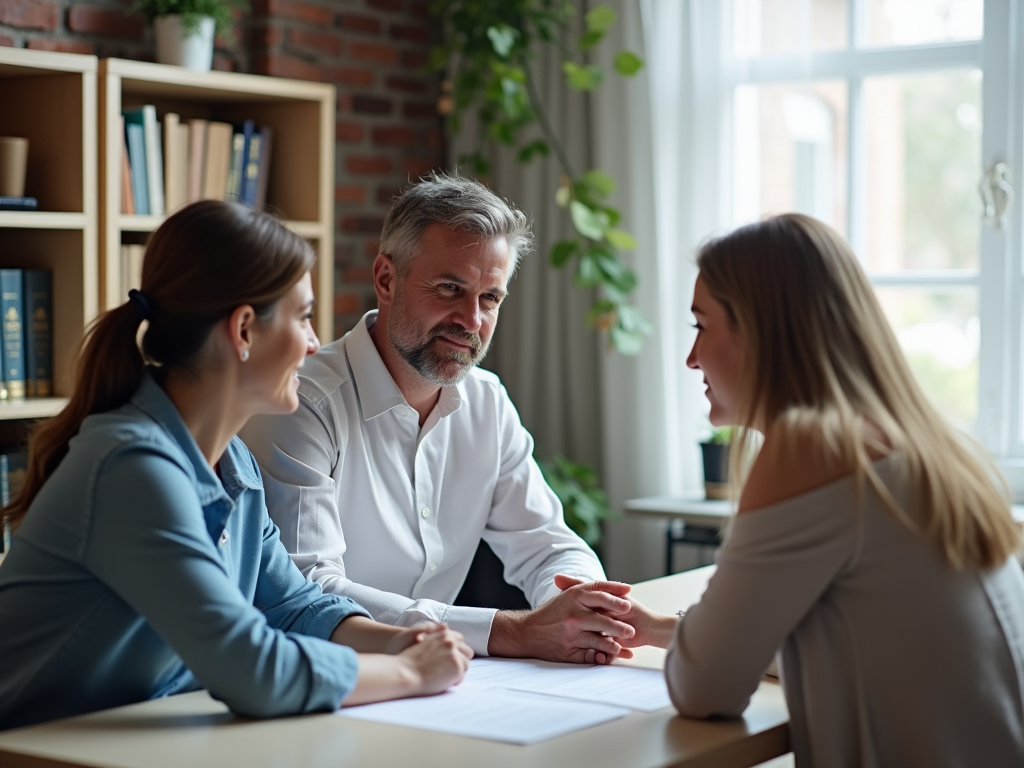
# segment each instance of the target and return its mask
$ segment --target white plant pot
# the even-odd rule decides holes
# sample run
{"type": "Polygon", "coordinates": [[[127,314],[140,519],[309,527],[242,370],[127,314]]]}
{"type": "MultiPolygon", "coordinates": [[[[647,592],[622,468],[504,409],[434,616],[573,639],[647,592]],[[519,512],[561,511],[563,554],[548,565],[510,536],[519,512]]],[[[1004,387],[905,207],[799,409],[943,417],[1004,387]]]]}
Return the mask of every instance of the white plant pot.
{"type": "Polygon", "coordinates": [[[215,29],[215,20],[210,17],[202,17],[199,29],[194,35],[186,37],[183,30],[181,17],[177,15],[156,17],[153,22],[156,46],[156,58],[159,63],[181,66],[194,71],[211,71],[215,29]]]}

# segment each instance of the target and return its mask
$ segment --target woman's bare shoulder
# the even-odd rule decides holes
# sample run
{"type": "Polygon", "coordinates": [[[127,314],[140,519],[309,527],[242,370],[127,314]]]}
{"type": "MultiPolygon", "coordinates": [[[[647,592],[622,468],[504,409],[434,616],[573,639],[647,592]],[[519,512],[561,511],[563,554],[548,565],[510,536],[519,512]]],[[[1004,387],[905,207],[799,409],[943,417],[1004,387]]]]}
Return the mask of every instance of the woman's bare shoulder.
{"type": "MultiPolygon", "coordinates": [[[[739,505],[739,512],[752,511],[778,503],[825,486],[854,473],[857,460],[839,444],[842,438],[835,430],[830,430],[827,425],[799,420],[781,424],[766,433],[764,442],[745,483],[739,505]]],[[[873,427],[860,425],[857,437],[865,446],[871,460],[885,456],[885,449],[878,450],[879,440],[877,432],[873,427]]]]}

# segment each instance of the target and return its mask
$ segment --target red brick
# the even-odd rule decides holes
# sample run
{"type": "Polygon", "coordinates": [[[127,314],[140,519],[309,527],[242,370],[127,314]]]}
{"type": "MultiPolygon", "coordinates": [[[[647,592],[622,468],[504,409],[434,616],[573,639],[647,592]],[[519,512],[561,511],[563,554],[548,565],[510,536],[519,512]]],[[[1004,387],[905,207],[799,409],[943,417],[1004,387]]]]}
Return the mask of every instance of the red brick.
{"type": "Polygon", "coordinates": [[[285,55],[272,53],[267,55],[254,57],[254,69],[256,73],[279,77],[318,81],[320,80],[320,68],[313,64],[285,55]]]}
{"type": "Polygon", "coordinates": [[[215,53],[212,62],[212,69],[218,71],[224,71],[228,72],[235,71],[236,67],[235,61],[231,56],[221,53],[215,53]]]}
{"type": "Polygon", "coordinates": [[[377,201],[379,205],[390,208],[403,190],[402,188],[388,187],[378,188],[377,197],[377,201]]]}
{"type": "Polygon", "coordinates": [[[401,55],[401,66],[407,69],[420,69],[426,66],[429,61],[429,55],[428,51],[416,49],[417,50],[404,50],[401,55]]]}
{"type": "Polygon", "coordinates": [[[344,293],[338,292],[334,298],[334,311],[336,315],[357,314],[361,313],[364,302],[360,295],[352,293],[344,293]]]}
{"type": "Polygon", "coordinates": [[[392,111],[392,103],[390,99],[381,98],[367,95],[355,94],[351,96],[351,109],[354,113],[378,115],[389,115],[392,111]]]}
{"type": "Polygon", "coordinates": [[[335,201],[345,203],[362,203],[366,201],[367,197],[367,189],[363,186],[337,186],[335,193],[335,201]]]}
{"type": "Polygon", "coordinates": [[[284,36],[283,30],[275,26],[268,26],[264,27],[252,29],[249,35],[249,40],[251,48],[275,48],[282,45],[284,36]]]}
{"type": "Polygon", "coordinates": [[[438,116],[436,105],[432,102],[404,102],[402,110],[403,116],[410,119],[429,118],[437,118],[438,116]]]}
{"type": "Polygon", "coordinates": [[[360,175],[388,175],[392,173],[394,168],[392,160],[385,156],[358,156],[354,155],[348,157],[346,161],[346,167],[349,173],[360,175]]]}
{"type": "Polygon", "coordinates": [[[430,4],[427,2],[422,2],[418,0],[409,4],[409,10],[412,15],[418,16],[424,18],[430,18],[431,16],[430,4]]]}
{"type": "Polygon", "coordinates": [[[371,261],[375,259],[379,252],[379,239],[372,239],[366,241],[364,244],[364,256],[371,261]]]}
{"type": "Polygon", "coordinates": [[[338,19],[338,26],[347,31],[375,35],[380,35],[382,31],[382,26],[379,20],[372,17],[355,14],[341,14],[338,19]]]}
{"type": "Polygon", "coordinates": [[[54,3],[40,0],[0,0],[0,23],[14,27],[47,30],[56,30],[59,18],[58,6],[54,3]]]}
{"type": "Polygon", "coordinates": [[[346,284],[360,283],[373,284],[373,270],[370,268],[349,268],[344,271],[343,275],[343,279],[346,284]]]}
{"type": "Polygon", "coordinates": [[[328,32],[321,32],[294,28],[289,31],[289,41],[291,45],[302,50],[317,53],[321,53],[331,56],[337,56],[340,51],[340,38],[335,34],[328,32]]]}
{"type": "Polygon", "coordinates": [[[373,84],[375,76],[373,69],[345,66],[330,66],[322,68],[324,79],[337,84],[367,86],[373,84]]]}
{"type": "Polygon", "coordinates": [[[402,10],[402,4],[403,0],[366,0],[366,5],[377,10],[400,11],[402,10]]]}
{"type": "Polygon", "coordinates": [[[0,35],[0,46],[9,47],[15,47],[15,40],[8,36],[4,35],[0,35]]]}
{"type": "Polygon", "coordinates": [[[402,127],[377,127],[373,129],[372,135],[373,143],[380,146],[410,146],[416,143],[416,134],[413,129],[402,127]]]}
{"type": "Polygon", "coordinates": [[[399,60],[398,49],[392,45],[353,41],[349,47],[349,56],[354,59],[373,62],[379,64],[391,66],[396,65],[399,60]]]}
{"type": "Polygon", "coordinates": [[[425,132],[424,137],[424,146],[433,150],[441,150],[443,147],[443,135],[441,129],[432,129],[425,132]]]}
{"type": "Polygon", "coordinates": [[[403,161],[403,169],[405,173],[411,177],[417,178],[425,175],[432,170],[438,169],[441,164],[435,160],[408,158],[403,161]]]}
{"type": "Polygon", "coordinates": [[[408,93],[413,93],[417,94],[424,93],[427,89],[427,82],[423,79],[389,75],[385,80],[387,87],[392,90],[408,93]]]}
{"type": "Polygon", "coordinates": [[[336,137],[337,141],[346,142],[361,142],[365,134],[364,126],[358,123],[338,121],[336,127],[336,137]]]}
{"type": "Polygon", "coordinates": [[[335,18],[332,9],[298,0],[260,0],[255,5],[255,11],[261,15],[287,18],[307,22],[321,27],[330,26],[335,18]]]}
{"type": "Polygon", "coordinates": [[[31,49],[45,51],[53,51],[66,53],[87,54],[95,54],[95,47],[91,44],[77,40],[46,38],[38,38],[30,40],[25,47],[31,49]]]}
{"type": "Polygon", "coordinates": [[[432,39],[432,32],[430,28],[426,26],[416,25],[393,24],[390,29],[390,36],[395,39],[425,44],[429,44],[432,39]]]}
{"type": "Polygon", "coordinates": [[[68,13],[67,25],[70,30],[79,33],[137,39],[141,39],[145,31],[145,24],[143,18],[138,15],[126,15],[123,10],[104,8],[79,4],[71,7],[68,13]]]}

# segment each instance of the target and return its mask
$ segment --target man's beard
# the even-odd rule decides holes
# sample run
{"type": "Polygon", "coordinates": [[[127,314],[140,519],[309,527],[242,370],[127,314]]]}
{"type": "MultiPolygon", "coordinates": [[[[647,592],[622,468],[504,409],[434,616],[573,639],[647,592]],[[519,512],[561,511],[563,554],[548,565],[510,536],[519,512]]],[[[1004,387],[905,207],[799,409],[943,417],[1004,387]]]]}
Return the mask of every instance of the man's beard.
{"type": "Polygon", "coordinates": [[[464,380],[469,373],[486,355],[490,341],[483,343],[479,334],[466,332],[460,325],[446,323],[440,324],[427,331],[419,327],[406,316],[400,291],[396,296],[388,318],[387,329],[389,340],[404,361],[410,365],[424,380],[439,386],[453,386],[464,380]],[[470,347],[467,351],[462,351],[446,346],[439,348],[436,340],[443,336],[470,347]]]}

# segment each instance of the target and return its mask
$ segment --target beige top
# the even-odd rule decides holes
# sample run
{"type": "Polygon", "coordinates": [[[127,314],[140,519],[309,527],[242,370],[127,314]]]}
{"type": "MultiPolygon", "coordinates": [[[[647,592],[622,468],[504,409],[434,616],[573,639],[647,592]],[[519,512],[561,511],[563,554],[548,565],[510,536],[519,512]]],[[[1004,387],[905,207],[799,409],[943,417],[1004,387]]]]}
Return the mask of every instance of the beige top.
{"type": "MultiPolygon", "coordinates": [[[[791,718],[791,743],[799,766],[891,766],[931,768],[973,765],[991,767],[1024,765],[1024,575],[1014,559],[992,572],[954,571],[944,564],[936,547],[902,526],[869,489],[859,511],[851,477],[781,503],[739,515],[719,556],[719,567],[702,599],[680,622],[665,665],[669,688],[678,710],[689,716],[734,715],[743,711],[777,648],[781,648],[781,673],[791,718]]],[[[892,455],[874,466],[904,509],[911,509],[904,461],[892,455]]]]}

